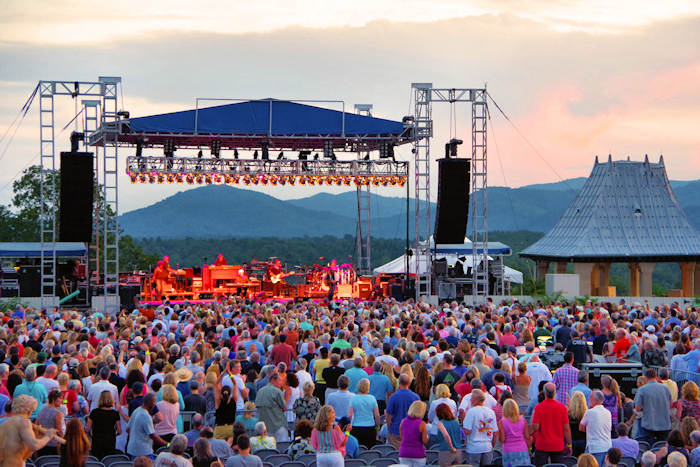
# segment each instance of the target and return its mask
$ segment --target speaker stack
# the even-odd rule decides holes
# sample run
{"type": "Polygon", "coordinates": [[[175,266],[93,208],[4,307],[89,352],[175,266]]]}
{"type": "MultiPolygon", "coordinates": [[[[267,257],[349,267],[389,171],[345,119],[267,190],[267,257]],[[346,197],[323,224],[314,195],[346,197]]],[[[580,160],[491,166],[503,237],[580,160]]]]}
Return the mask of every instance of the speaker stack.
{"type": "Polygon", "coordinates": [[[60,187],[59,236],[60,242],[79,242],[90,243],[92,239],[92,224],[94,185],[93,154],[88,152],[61,152],[60,187]]]}
{"type": "Polygon", "coordinates": [[[438,181],[438,195],[437,210],[434,233],[435,244],[463,244],[467,228],[469,201],[471,159],[444,158],[437,161],[439,170],[438,181]]]}

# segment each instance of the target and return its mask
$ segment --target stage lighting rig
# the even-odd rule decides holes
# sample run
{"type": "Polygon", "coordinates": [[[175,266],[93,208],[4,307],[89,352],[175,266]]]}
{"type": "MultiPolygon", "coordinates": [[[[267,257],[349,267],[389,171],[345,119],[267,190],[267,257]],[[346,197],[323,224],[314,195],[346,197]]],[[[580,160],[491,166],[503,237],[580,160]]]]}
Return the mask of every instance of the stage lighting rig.
{"type": "Polygon", "coordinates": [[[463,141],[460,139],[452,138],[449,142],[445,144],[445,156],[446,158],[457,157],[457,146],[463,144],[463,141]]]}

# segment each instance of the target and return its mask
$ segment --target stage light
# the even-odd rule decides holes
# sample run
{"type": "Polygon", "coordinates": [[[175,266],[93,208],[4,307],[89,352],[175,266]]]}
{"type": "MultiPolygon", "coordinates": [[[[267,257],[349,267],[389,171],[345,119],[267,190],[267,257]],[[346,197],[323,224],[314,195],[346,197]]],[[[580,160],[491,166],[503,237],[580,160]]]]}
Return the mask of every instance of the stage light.
{"type": "Polygon", "coordinates": [[[306,181],[307,177],[303,176],[301,176],[300,175],[299,180],[300,185],[306,185],[306,181]]]}
{"type": "Polygon", "coordinates": [[[213,179],[213,183],[217,184],[221,184],[223,180],[222,176],[217,174],[218,175],[214,175],[213,179]]]}
{"type": "Polygon", "coordinates": [[[271,176],[269,182],[270,180],[271,185],[276,186],[278,182],[278,179],[275,175],[271,176]]]}
{"type": "Polygon", "coordinates": [[[195,178],[196,183],[198,184],[202,184],[204,181],[204,177],[201,175],[197,175],[195,178]]]}
{"type": "Polygon", "coordinates": [[[204,178],[205,183],[208,185],[212,184],[212,177],[209,175],[205,175],[204,178]]]}
{"type": "Polygon", "coordinates": [[[175,181],[179,184],[183,183],[183,178],[182,174],[179,173],[175,175],[175,181]]]}
{"type": "Polygon", "coordinates": [[[251,183],[251,179],[249,175],[245,175],[243,178],[243,182],[245,185],[249,185],[251,183]]]}
{"type": "Polygon", "coordinates": [[[457,146],[463,144],[463,141],[459,139],[453,138],[449,141],[449,142],[445,144],[445,156],[446,158],[457,157],[457,146]]]}
{"type": "Polygon", "coordinates": [[[153,174],[149,174],[148,178],[148,182],[151,184],[155,183],[156,179],[156,176],[153,174]]]}
{"type": "Polygon", "coordinates": [[[388,178],[386,177],[382,177],[381,180],[381,185],[383,186],[387,186],[389,182],[388,178]]]}
{"type": "Polygon", "coordinates": [[[253,176],[251,179],[251,181],[254,185],[258,185],[259,181],[259,178],[257,176],[253,176]]]}
{"type": "Polygon", "coordinates": [[[345,177],[343,177],[343,184],[346,186],[350,186],[351,182],[351,177],[347,176],[345,177]]]}
{"type": "Polygon", "coordinates": [[[172,174],[167,174],[166,177],[167,182],[169,183],[173,183],[174,181],[174,175],[172,174]]]}
{"type": "Polygon", "coordinates": [[[290,176],[289,175],[288,180],[289,185],[294,186],[296,182],[296,177],[294,176],[290,176]]]}
{"type": "Polygon", "coordinates": [[[187,184],[192,185],[194,182],[194,175],[190,173],[189,173],[185,176],[185,180],[187,184]]]}

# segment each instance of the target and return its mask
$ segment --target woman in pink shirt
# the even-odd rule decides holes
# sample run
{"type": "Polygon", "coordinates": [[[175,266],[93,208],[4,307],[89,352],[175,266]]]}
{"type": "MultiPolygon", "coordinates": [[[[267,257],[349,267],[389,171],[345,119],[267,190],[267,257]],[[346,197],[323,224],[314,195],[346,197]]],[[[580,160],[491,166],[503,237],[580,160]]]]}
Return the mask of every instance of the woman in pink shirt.
{"type": "Polygon", "coordinates": [[[498,435],[500,440],[503,445],[502,450],[502,461],[503,467],[511,467],[530,464],[530,459],[529,450],[531,442],[528,426],[524,418],[520,415],[517,403],[513,399],[509,399],[504,402],[503,409],[503,417],[498,422],[498,435]]]}
{"type": "Polygon", "coordinates": [[[154,426],[155,433],[168,442],[177,434],[177,419],[180,411],[179,398],[175,386],[167,384],[162,387],[163,400],[157,403],[158,409],[162,419],[154,426]]]}

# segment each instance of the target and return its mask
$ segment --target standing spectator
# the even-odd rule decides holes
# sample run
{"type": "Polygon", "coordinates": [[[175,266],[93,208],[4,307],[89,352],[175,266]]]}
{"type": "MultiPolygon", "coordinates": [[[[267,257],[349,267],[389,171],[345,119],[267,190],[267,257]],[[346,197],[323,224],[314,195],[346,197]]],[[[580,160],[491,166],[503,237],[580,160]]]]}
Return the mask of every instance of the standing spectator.
{"type": "Polygon", "coordinates": [[[324,369],[322,373],[323,379],[326,384],[325,396],[326,404],[328,396],[338,390],[338,379],[344,374],[345,370],[343,367],[339,366],[340,358],[338,354],[334,353],[330,356],[330,366],[324,369]]]}
{"type": "MultiPolygon", "coordinates": [[[[105,366],[98,371],[99,380],[90,385],[87,395],[87,399],[90,404],[90,410],[93,410],[98,407],[101,393],[106,390],[111,393],[118,407],[119,396],[117,388],[114,384],[110,383],[108,379],[110,375],[109,367],[105,366]]],[[[124,391],[126,391],[125,387],[124,391]]]]}
{"type": "Polygon", "coordinates": [[[238,454],[230,458],[226,462],[225,467],[262,467],[262,462],[259,457],[250,453],[250,441],[247,435],[242,435],[238,437],[237,444],[238,454]]]}
{"type": "Polygon", "coordinates": [[[358,391],[357,386],[360,380],[368,378],[370,376],[362,369],[363,365],[363,357],[356,357],[353,361],[353,367],[346,370],[344,374],[349,380],[349,385],[348,390],[352,393],[356,395],[358,391]]]}
{"type": "Polygon", "coordinates": [[[439,451],[438,459],[440,467],[445,467],[456,464],[461,464],[463,460],[462,450],[462,432],[459,423],[456,419],[453,409],[446,403],[441,403],[435,410],[437,418],[436,424],[438,429],[439,451]]]}
{"type": "MultiPolygon", "coordinates": [[[[612,446],[621,450],[623,457],[628,457],[637,458],[640,450],[638,441],[628,437],[629,430],[626,424],[622,423],[619,423],[616,428],[617,438],[612,439],[612,446]]],[[[692,439],[692,432],[691,437],[692,439]]]]}
{"type": "MultiPolygon", "coordinates": [[[[42,427],[48,429],[55,429],[58,437],[62,436],[63,429],[64,415],[60,408],[62,404],[62,395],[58,389],[52,389],[48,396],[48,402],[41,410],[37,416],[36,423],[42,427]]],[[[49,455],[54,455],[58,454],[58,442],[54,439],[49,442],[46,446],[37,452],[38,457],[49,455]]]]}
{"type": "Polygon", "coordinates": [[[592,392],[590,397],[591,407],[585,414],[580,424],[580,430],[586,432],[586,451],[594,456],[599,465],[604,466],[606,453],[612,446],[611,434],[612,422],[610,412],[602,405],[605,399],[604,394],[597,390],[592,392]]]}
{"type": "Polygon", "coordinates": [[[589,406],[583,393],[579,391],[575,391],[569,400],[568,409],[569,422],[572,439],[572,446],[573,456],[578,456],[585,451],[586,443],[586,433],[580,430],[580,424],[589,406]]]}
{"type": "Polygon", "coordinates": [[[390,397],[386,411],[386,422],[388,429],[388,443],[398,449],[401,447],[400,428],[401,421],[408,415],[408,410],[413,402],[420,400],[419,396],[408,389],[410,385],[410,377],[403,373],[399,378],[399,389],[390,397]]]}
{"type": "Polygon", "coordinates": [[[156,397],[154,393],[148,393],[143,398],[143,404],[139,407],[131,414],[127,427],[129,434],[129,439],[127,447],[127,453],[132,456],[132,459],[139,456],[144,456],[153,459],[153,443],[156,442],[159,447],[167,444],[162,438],[155,433],[155,430],[150,412],[156,407],[156,397]]]}
{"type": "Polygon", "coordinates": [[[584,371],[579,371],[577,378],[578,383],[569,390],[569,397],[570,399],[575,391],[581,392],[585,397],[587,403],[589,402],[589,398],[592,391],[588,385],[588,373],[584,371]]]}
{"type": "Polygon", "coordinates": [[[401,441],[399,451],[399,458],[400,464],[412,467],[417,467],[424,466],[426,462],[425,444],[428,442],[427,424],[422,420],[426,410],[426,404],[419,400],[413,402],[410,406],[407,413],[407,417],[402,420],[400,426],[400,435],[401,441]]]}
{"type": "Polygon", "coordinates": [[[538,356],[534,354],[527,366],[527,375],[531,377],[531,382],[528,394],[530,400],[537,399],[538,388],[541,381],[552,381],[552,376],[548,367],[541,363],[538,356]]]}
{"type": "Polygon", "coordinates": [[[244,406],[243,412],[236,415],[235,421],[242,423],[245,427],[247,432],[251,432],[255,430],[255,427],[258,421],[257,417],[255,417],[255,413],[256,409],[255,404],[251,401],[247,401],[244,406]]]}
{"type": "Polygon", "coordinates": [[[395,389],[388,376],[382,373],[382,363],[376,360],[372,366],[372,374],[369,375],[368,379],[370,382],[370,394],[374,396],[377,401],[380,414],[384,414],[388,400],[395,389]]]}
{"type": "Polygon", "coordinates": [[[642,414],[639,426],[640,433],[637,439],[646,441],[652,444],[657,441],[665,440],[671,428],[670,413],[671,396],[668,388],[657,381],[657,374],[655,369],[649,368],[645,370],[645,376],[647,383],[638,390],[635,396],[635,409],[642,414]]]}
{"type": "Polygon", "coordinates": [[[285,414],[286,400],[282,391],[283,383],[279,373],[275,372],[269,376],[269,384],[258,391],[255,403],[258,410],[258,418],[265,423],[270,433],[279,441],[289,441],[289,436],[285,414]]]}
{"type": "Polygon", "coordinates": [[[352,428],[351,433],[358,441],[360,445],[363,445],[370,449],[376,444],[377,428],[380,424],[380,418],[377,401],[369,392],[370,383],[368,379],[364,378],[358,382],[357,387],[358,393],[351,398],[347,416],[351,419],[352,428]]]}
{"type": "Polygon", "coordinates": [[[436,399],[431,402],[428,412],[428,422],[432,425],[436,427],[438,422],[437,409],[441,404],[446,404],[453,414],[453,418],[457,419],[458,412],[456,403],[451,397],[450,390],[447,385],[443,384],[435,386],[435,393],[436,399]]]}
{"type": "Polygon", "coordinates": [[[695,467],[700,466],[700,430],[696,430],[691,433],[690,437],[693,449],[691,450],[689,458],[689,467],[695,467]]]}
{"type": "Polygon", "coordinates": [[[532,422],[531,432],[535,434],[535,466],[540,467],[548,463],[560,463],[563,457],[572,451],[571,433],[567,411],[567,407],[555,400],[556,386],[552,383],[546,383],[543,389],[545,400],[535,406],[532,422]]]}
{"type": "Polygon", "coordinates": [[[195,380],[191,380],[189,383],[190,392],[191,393],[184,397],[185,411],[189,411],[196,412],[204,416],[206,413],[207,406],[205,397],[200,393],[201,386],[199,382],[195,380]]]}
{"type": "Polygon", "coordinates": [[[339,426],[334,424],[335,416],[333,408],[328,405],[324,405],[320,409],[314,424],[314,428],[311,435],[311,444],[316,451],[316,461],[318,467],[344,467],[344,458],[343,454],[348,437],[344,434],[339,426]]]}
{"type": "MultiPolygon", "coordinates": [[[[188,440],[188,448],[193,448],[195,445],[197,440],[200,439],[200,433],[204,425],[203,421],[204,419],[200,414],[196,414],[192,417],[191,424],[191,429],[185,433],[184,433],[188,440]]],[[[208,441],[206,445],[209,445],[208,441]]]]}
{"type": "Polygon", "coordinates": [[[519,405],[524,405],[528,404],[530,400],[529,395],[529,388],[532,381],[531,377],[527,375],[527,363],[523,362],[519,362],[517,365],[517,372],[514,377],[513,396],[516,401],[519,405]]]}
{"type": "Polygon", "coordinates": [[[678,420],[682,420],[687,416],[693,417],[695,419],[700,422],[700,409],[699,390],[697,385],[692,381],[688,381],[682,386],[681,395],[677,405],[676,414],[678,420]]]}
{"type": "Polygon", "coordinates": [[[612,425],[612,429],[614,430],[619,420],[619,414],[622,407],[622,397],[619,390],[619,387],[616,380],[609,375],[601,375],[601,382],[602,390],[604,397],[604,407],[611,413],[612,425]]]}
{"type": "Polygon", "coordinates": [[[48,395],[52,389],[58,389],[59,385],[56,379],[58,372],[56,365],[51,364],[47,365],[43,375],[37,378],[36,377],[36,382],[42,385],[46,390],[48,395]]]}
{"type": "Polygon", "coordinates": [[[286,365],[287,368],[291,368],[291,364],[292,360],[295,356],[295,349],[286,343],[287,335],[283,334],[278,337],[280,342],[273,346],[272,350],[270,351],[269,360],[270,364],[276,365],[282,362],[286,365]]]}
{"type": "Polygon", "coordinates": [[[471,394],[471,408],[467,411],[463,424],[464,431],[467,437],[467,448],[466,446],[467,457],[466,462],[474,467],[487,465],[491,463],[493,456],[493,446],[495,446],[496,438],[495,436],[498,432],[498,427],[495,412],[491,409],[483,405],[486,399],[484,392],[479,389],[474,389],[471,394]]]}
{"type": "Polygon", "coordinates": [[[168,443],[177,433],[177,419],[180,411],[179,398],[174,385],[167,384],[162,387],[162,400],[156,404],[158,411],[161,416],[160,420],[155,426],[155,433],[168,443]]]}
{"type": "Polygon", "coordinates": [[[530,453],[529,451],[531,443],[528,424],[524,418],[520,415],[517,403],[513,399],[509,399],[504,402],[503,409],[503,416],[498,423],[498,431],[499,439],[502,444],[502,463],[503,467],[513,467],[530,463],[530,453]]]}
{"type": "Polygon", "coordinates": [[[193,467],[191,461],[184,456],[188,444],[187,439],[183,434],[178,434],[172,438],[172,442],[169,443],[170,451],[161,452],[157,457],[154,464],[154,467],[193,467]]]}
{"type": "Polygon", "coordinates": [[[36,377],[36,366],[30,366],[25,370],[24,381],[14,388],[13,399],[20,395],[27,395],[33,398],[37,401],[37,406],[30,416],[30,420],[35,420],[39,412],[47,402],[48,398],[48,394],[45,387],[35,381],[36,377]]]}
{"type": "Polygon", "coordinates": [[[305,419],[311,421],[315,420],[319,409],[321,407],[319,399],[314,394],[314,384],[311,382],[305,382],[302,388],[303,392],[303,396],[296,400],[293,405],[292,409],[294,412],[297,420],[301,420],[305,419]]]}
{"type": "Polygon", "coordinates": [[[84,467],[87,456],[90,450],[90,442],[83,428],[83,424],[79,419],[73,418],[66,423],[65,444],[60,447],[60,456],[59,467],[84,467]]]}
{"type": "Polygon", "coordinates": [[[564,365],[555,371],[554,376],[552,380],[556,387],[556,400],[561,403],[566,405],[568,402],[569,392],[577,383],[579,370],[573,366],[574,356],[572,352],[566,352],[564,355],[564,365]]]}
{"type": "Polygon", "coordinates": [[[98,408],[91,411],[87,419],[87,431],[91,434],[92,440],[92,455],[101,460],[104,456],[115,454],[117,436],[121,433],[120,417],[118,413],[114,408],[114,401],[109,391],[103,391],[98,402],[98,408]]]}
{"type": "Polygon", "coordinates": [[[670,378],[670,372],[668,368],[661,368],[659,371],[659,382],[664,385],[668,388],[671,395],[671,399],[674,404],[678,399],[678,387],[677,383],[670,378]]]}
{"type": "Polygon", "coordinates": [[[351,399],[356,395],[348,391],[349,381],[348,377],[346,375],[342,375],[338,380],[338,391],[332,393],[327,396],[327,405],[331,405],[334,409],[336,416],[336,420],[339,420],[340,418],[347,417],[351,399]]]}

